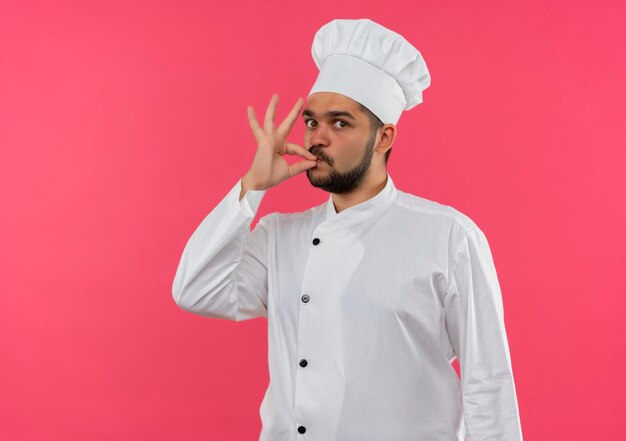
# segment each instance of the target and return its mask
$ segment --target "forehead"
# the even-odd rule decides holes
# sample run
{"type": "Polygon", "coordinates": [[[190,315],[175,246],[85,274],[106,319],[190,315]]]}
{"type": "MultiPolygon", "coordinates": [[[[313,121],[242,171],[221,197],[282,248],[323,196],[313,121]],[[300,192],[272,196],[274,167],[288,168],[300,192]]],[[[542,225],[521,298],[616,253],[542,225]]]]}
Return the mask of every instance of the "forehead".
{"type": "Polygon", "coordinates": [[[351,112],[355,117],[359,117],[360,106],[358,102],[342,94],[330,92],[317,92],[310,95],[308,98],[304,108],[309,110],[317,114],[320,114],[329,111],[342,110],[351,112]]]}

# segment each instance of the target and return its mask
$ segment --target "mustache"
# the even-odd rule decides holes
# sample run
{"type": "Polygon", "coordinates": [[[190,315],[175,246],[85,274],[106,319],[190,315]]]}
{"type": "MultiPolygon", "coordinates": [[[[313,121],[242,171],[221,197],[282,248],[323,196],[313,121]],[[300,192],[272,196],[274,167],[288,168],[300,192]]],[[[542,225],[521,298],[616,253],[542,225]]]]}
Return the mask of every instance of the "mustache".
{"type": "Polygon", "coordinates": [[[323,149],[324,148],[319,145],[315,145],[308,148],[307,149],[308,151],[320,159],[326,162],[330,165],[332,166],[332,159],[326,155],[323,149]]]}

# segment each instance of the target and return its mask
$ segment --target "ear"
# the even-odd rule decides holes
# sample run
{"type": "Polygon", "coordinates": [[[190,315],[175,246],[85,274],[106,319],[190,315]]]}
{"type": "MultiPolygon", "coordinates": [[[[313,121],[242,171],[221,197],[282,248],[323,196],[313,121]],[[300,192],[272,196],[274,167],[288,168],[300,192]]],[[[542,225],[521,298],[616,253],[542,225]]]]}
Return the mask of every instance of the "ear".
{"type": "Polygon", "coordinates": [[[378,153],[382,154],[386,153],[387,150],[391,148],[395,140],[397,134],[397,130],[395,124],[387,123],[382,126],[378,131],[382,133],[380,139],[375,148],[378,153]]]}

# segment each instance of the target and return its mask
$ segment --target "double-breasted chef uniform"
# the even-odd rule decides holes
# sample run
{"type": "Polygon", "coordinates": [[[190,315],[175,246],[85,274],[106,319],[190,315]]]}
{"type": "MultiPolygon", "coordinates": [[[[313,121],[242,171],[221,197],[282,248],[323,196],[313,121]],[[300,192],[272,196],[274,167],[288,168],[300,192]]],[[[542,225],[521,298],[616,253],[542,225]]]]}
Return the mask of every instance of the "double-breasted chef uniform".
{"type": "Polygon", "coordinates": [[[332,200],[299,213],[271,213],[261,218],[253,231],[249,231],[265,191],[248,191],[240,201],[241,179],[198,226],[186,245],[173,282],[173,297],[182,308],[209,317],[238,321],[259,317],[267,317],[270,382],[259,410],[262,421],[261,441],[522,441],[522,435],[504,319],[501,292],[488,242],[479,227],[467,216],[453,208],[397,190],[389,174],[384,189],[371,199],[337,213],[332,200]],[[450,363],[457,357],[460,363],[461,380],[450,363]]]}

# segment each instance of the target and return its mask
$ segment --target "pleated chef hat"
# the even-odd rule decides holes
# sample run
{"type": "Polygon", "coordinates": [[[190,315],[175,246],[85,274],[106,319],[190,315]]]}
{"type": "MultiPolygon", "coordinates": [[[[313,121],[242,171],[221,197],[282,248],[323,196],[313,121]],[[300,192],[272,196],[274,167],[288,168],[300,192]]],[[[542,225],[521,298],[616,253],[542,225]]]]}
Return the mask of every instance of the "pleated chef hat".
{"type": "Polygon", "coordinates": [[[403,110],[409,110],[422,102],[422,91],[430,85],[430,75],[424,60],[419,51],[400,35],[369,19],[336,19],[321,27],[315,35],[312,46],[312,56],[320,72],[308,96],[316,92],[335,92],[349,97],[365,106],[385,123],[396,124],[403,110]]]}

